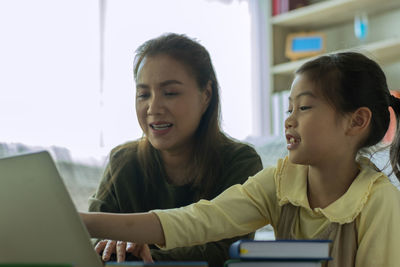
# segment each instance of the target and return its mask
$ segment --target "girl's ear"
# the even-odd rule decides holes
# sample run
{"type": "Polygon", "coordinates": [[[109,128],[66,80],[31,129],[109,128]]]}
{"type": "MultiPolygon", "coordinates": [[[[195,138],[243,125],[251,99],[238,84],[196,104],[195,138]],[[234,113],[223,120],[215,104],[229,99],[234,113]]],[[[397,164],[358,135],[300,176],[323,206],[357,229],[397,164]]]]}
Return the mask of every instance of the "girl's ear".
{"type": "Polygon", "coordinates": [[[372,116],[372,113],[370,109],[366,107],[360,107],[354,112],[352,114],[350,118],[350,122],[347,133],[348,135],[353,136],[359,135],[368,132],[369,127],[372,116]]]}

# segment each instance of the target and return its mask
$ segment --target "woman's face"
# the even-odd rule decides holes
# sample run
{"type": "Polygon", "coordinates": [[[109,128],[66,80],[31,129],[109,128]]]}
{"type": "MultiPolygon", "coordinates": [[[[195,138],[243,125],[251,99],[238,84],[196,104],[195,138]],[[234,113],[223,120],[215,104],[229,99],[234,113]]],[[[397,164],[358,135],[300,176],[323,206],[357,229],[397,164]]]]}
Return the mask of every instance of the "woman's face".
{"type": "Polygon", "coordinates": [[[172,152],[177,152],[189,148],[193,142],[194,134],[199,124],[201,117],[206,110],[211,96],[211,87],[201,91],[194,77],[184,64],[167,55],[163,54],[144,58],[139,67],[136,84],[136,112],[139,123],[143,131],[152,145],[158,150],[172,152]]]}

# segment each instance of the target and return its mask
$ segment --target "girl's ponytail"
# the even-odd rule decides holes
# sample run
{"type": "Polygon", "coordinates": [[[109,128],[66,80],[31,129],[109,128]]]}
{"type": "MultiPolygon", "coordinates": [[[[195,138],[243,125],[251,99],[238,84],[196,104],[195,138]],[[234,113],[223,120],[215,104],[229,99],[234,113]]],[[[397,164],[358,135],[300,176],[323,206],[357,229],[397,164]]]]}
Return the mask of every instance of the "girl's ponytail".
{"type": "Polygon", "coordinates": [[[397,125],[396,129],[396,133],[393,140],[390,150],[390,161],[392,166],[393,172],[399,180],[400,182],[400,123],[400,99],[395,97],[392,95],[390,95],[390,102],[389,100],[390,105],[393,109],[396,117],[396,125],[397,125]]]}

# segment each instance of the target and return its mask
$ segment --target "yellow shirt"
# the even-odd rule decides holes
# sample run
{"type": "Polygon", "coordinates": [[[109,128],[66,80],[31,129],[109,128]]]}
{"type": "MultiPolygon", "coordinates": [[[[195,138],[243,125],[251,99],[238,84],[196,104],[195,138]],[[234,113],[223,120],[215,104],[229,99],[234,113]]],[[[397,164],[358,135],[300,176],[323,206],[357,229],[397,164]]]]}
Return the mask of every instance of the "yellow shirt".
{"type": "Polygon", "coordinates": [[[277,167],[267,168],[250,178],[245,184],[232,186],[211,201],[202,200],[194,204],[181,208],[169,210],[154,210],[162,224],[166,242],[165,247],[169,248],[199,244],[248,233],[253,231],[267,224],[271,224],[275,229],[279,220],[283,205],[289,203],[300,208],[299,220],[294,230],[294,235],[299,239],[314,239],[332,222],[343,224],[355,221],[357,229],[357,238],[358,246],[355,266],[359,267],[378,266],[400,266],[400,253],[396,251],[400,246],[400,192],[383,173],[377,171],[374,165],[366,157],[359,160],[360,172],[345,194],[325,208],[311,209],[308,204],[307,193],[307,166],[292,164],[286,158],[278,161],[277,167]]]}

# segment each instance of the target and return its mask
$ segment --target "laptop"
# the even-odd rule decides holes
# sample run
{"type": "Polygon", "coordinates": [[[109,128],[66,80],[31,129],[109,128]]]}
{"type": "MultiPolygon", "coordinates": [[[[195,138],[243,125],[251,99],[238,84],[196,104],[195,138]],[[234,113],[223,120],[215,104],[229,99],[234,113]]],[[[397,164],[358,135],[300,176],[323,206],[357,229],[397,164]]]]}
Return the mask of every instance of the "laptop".
{"type": "Polygon", "coordinates": [[[66,188],[49,153],[45,151],[0,159],[0,263],[16,263],[69,264],[76,267],[99,267],[103,266],[99,256],[95,252],[88,233],[78,214],[66,188]]]}

